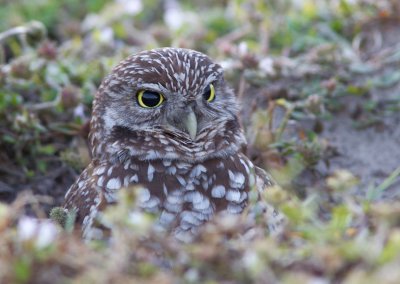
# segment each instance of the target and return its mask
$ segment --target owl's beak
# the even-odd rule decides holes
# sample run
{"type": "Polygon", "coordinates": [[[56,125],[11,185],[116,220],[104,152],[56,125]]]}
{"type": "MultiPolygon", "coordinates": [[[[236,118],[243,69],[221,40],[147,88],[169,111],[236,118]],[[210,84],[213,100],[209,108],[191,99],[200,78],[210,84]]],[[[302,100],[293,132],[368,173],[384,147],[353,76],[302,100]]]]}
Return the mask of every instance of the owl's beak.
{"type": "Polygon", "coordinates": [[[190,107],[190,110],[186,117],[183,118],[183,124],[186,129],[187,132],[193,141],[196,137],[197,133],[197,119],[195,114],[193,110],[190,107]]]}

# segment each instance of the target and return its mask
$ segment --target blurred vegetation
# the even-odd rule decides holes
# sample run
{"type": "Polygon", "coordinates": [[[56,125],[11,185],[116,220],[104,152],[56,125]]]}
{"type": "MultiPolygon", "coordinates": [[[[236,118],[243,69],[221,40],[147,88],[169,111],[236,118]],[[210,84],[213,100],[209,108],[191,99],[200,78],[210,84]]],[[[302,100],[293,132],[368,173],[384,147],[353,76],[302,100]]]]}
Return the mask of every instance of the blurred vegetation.
{"type": "Polygon", "coordinates": [[[26,1],[3,1],[0,13],[0,196],[19,196],[11,203],[0,203],[0,283],[46,283],[50,281],[85,283],[133,282],[190,283],[208,282],[257,283],[306,283],[318,281],[324,283],[397,283],[399,278],[400,252],[400,200],[382,201],[380,197],[399,178],[399,167],[380,184],[369,188],[356,195],[351,191],[360,179],[346,169],[319,173],[320,164],[329,164],[336,151],[321,134],[325,121],[333,120],[349,101],[357,103],[357,112],[354,116],[354,128],[363,129],[380,124],[386,117],[396,115],[400,108],[400,97],[371,99],[371,92],[389,89],[399,83],[400,47],[397,43],[387,46],[382,45],[382,36],[373,32],[374,27],[393,22],[399,27],[400,6],[397,1],[339,0],[269,1],[265,0],[193,1],[154,0],[26,1]],[[263,218],[248,221],[245,216],[218,217],[204,227],[198,239],[193,244],[183,244],[155,230],[153,216],[130,211],[135,197],[134,191],[122,192],[122,203],[105,214],[104,219],[113,226],[113,241],[109,243],[93,242],[85,243],[78,237],[45,220],[49,210],[42,203],[57,205],[68,187],[90,159],[85,142],[93,95],[104,76],[124,57],[141,50],[162,46],[188,47],[204,52],[219,61],[226,71],[226,78],[234,86],[243,109],[242,116],[249,144],[249,154],[257,164],[269,169],[280,185],[266,191],[266,198],[287,216],[288,224],[279,236],[269,236],[263,218]],[[297,180],[311,171],[318,179],[300,188],[297,180]],[[311,127],[296,127],[305,121],[311,121],[311,127]],[[25,217],[27,207],[37,218],[25,217]]]}

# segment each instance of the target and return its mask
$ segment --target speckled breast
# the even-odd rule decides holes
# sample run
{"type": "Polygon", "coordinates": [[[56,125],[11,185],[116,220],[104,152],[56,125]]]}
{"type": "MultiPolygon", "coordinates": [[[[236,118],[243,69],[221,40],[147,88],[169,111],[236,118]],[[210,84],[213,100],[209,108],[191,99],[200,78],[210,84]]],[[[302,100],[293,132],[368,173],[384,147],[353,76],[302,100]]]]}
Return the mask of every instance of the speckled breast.
{"type": "Polygon", "coordinates": [[[162,160],[142,161],[131,158],[122,163],[109,167],[97,167],[93,174],[98,176],[97,185],[105,188],[105,198],[108,203],[116,202],[116,192],[122,188],[137,184],[143,185],[138,198],[138,205],[149,212],[161,212],[160,223],[165,226],[177,226],[179,230],[191,231],[209,219],[216,212],[225,211],[236,214],[242,212],[247,203],[249,189],[255,184],[254,166],[244,154],[239,153],[223,159],[211,159],[196,163],[176,160],[162,160]]]}

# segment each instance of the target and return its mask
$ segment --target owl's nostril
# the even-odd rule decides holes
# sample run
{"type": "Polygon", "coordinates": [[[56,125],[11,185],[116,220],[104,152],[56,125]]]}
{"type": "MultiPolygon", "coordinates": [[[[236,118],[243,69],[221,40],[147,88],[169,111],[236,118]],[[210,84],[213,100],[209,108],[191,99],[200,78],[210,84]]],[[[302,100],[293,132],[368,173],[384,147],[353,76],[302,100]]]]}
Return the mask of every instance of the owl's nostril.
{"type": "Polygon", "coordinates": [[[191,108],[192,110],[196,107],[196,103],[197,104],[195,99],[191,100],[187,103],[186,108],[191,108]]]}

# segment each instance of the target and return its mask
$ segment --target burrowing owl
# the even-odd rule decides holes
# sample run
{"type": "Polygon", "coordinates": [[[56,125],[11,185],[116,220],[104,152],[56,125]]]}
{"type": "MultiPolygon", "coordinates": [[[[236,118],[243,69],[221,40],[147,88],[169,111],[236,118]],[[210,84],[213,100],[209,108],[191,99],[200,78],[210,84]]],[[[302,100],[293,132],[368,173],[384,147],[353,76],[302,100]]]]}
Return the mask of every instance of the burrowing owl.
{"type": "Polygon", "coordinates": [[[250,190],[259,190],[271,184],[271,180],[242,153],[242,148],[247,144],[237,116],[238,107],[234,93],[224,80],[222,68],[205,55],[192,50],[175,48],[162,48],[138,53],[122,61],[103,81],[95,97],[89,137],[93,159],[67,193],[64,208],[77,210],[77,220],[82,226],[84,236],[89,237],[94,218],[107,204],[117,202],[117,192],[122,188],[137,184],[143,185],[144,190],[140,191],[138,206],[148,211],[160,213],[159,222],[166,227],[170,226],[178,238],[185,239],[189,238],[198,230],[199,226],[208,220],[216,213],[222,211],[233,214],[241,213],[247,205],[250,190]]]}

